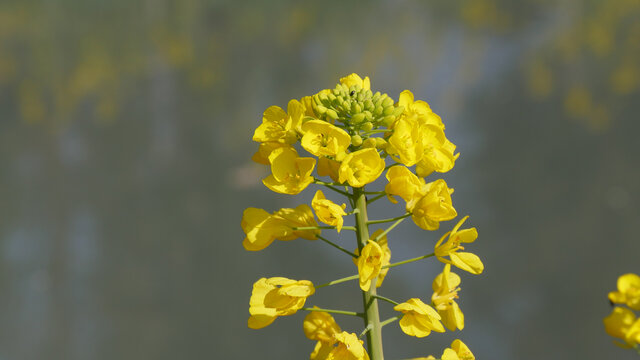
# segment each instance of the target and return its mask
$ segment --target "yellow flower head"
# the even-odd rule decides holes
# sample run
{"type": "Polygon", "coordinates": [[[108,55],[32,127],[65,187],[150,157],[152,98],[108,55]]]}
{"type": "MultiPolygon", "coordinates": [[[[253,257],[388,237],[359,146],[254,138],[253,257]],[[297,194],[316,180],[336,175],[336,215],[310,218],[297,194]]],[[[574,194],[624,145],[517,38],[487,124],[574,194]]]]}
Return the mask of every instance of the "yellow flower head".
{"type": "Polygon", "coordinates": [[[640,343],[640,321],[632,311],[626,308],[619,307],[615,307],[610,315],[603,320],[606,332],[611,336],[623,340],[625,343],[615,342],[616,344],[627,349],[640,343]]]}
{"type": "Polygon", "coordinates": [[[444,328],[440,321],[441,317],[433,308],[425,304],[419,298],[413,298],[405,302],[395,306],[394,310],[402,312],[404,315],[399,323],[403,332],[410,336],[425,337],[429,335],[431,331],[444,332],[444,328]]]}
{"type": "Polygon", "coordinates": [[[269,156],[275,149],[283,147],[289,147],[289,145],[283,143],[272,141],[260,143],[258,151],[251,157],[254,162],[266,165],[270,165],[269,156]]]}
{"type": "Polygon", "coordinates": [[[461,280],[457,274],[450,272],[451,264],[446,264],[442,273],[435,278],[432,285],[434,292],[432,296],[432,303],[442,318],[442,321],[445,327],[452,331],[458,329],[462,330],[464,327],[464,316],[455,300],[458,296],[459,287],[461,280]]]}
{"type": "Polygon", "coordinates": [[[266,109],[263,115],[263,123],[254,131],[253,141],[260,142],[278,142],[288,144],[293,144],[297,141],[305,109],[304,105],[295,99],[289,102],[288,107],[288,114],[281,108],[277,106],[272,106],[266,109]]]}
{"type": "Polygon", "coordinates": [[[317,171],[319,176],[329,176],[333,181],[338,182],[339,180],[339,170],[341,163],[338,161],[325,157],[319,157],[317,171]]]}
{"type": "Polygon", "coordinates": [[[272,191],[279,193],[296,195],[307,187],[313,180],[311,174],[315,166],[316,160],[312,158],[300,158],[294,148],[290,147],[284,147],[273,150],[269,156],[272,174],[263,180],[263,184],[272,191]]]}
{"type": "Polygon", "coordinates": [[[452,350],[454,350],[460,360],[475,360],[475,357],[466,344],[464,344],[461,340],[457,339],[452,342],[451,346],[452,350]]]}
{"type": "Polygon", "coordinates": [[[304,96],[300,101],[304,107],[304,113],[303,115],[308,117],[317,118],[317,116],[314,111],[313,108],[313,97],[311,96],[304,96]]]}
{"type": "Polygon", "coordinates": [[[369,356],[363,346],[363,341],[359,340],[356,334],[348,333],[343,331],[343,332],[334,335],[335,344],[333,349],[326,358],[326,360],[369,360],[369,356]]]}
{"type": "Polygon", "coordinates": [[[351,143],[351,137],[347,132],[340,128],[325,121],[319,120],[312,120],[305,122],[302,126],[302,130],[304,134],[301,140],[301,146],[310,153],[316,156],[332,156],[336,157],[339,155],[344,154],[351,143]]]}
{"type": "Polygon", "coordinates": [[[349,87],[356,85],[354,86],[359,86],[361,89],[370,90],[370,81],[369,77],[365,77],[364,80],[358,75],[354,73],[340,79],[340,83],[349,87]]]}
{"type": "Polygon", "coordinates": [[[316,240],[316,235],[320,234],[320,230],[294,230],[293,227],[309,227],[318,225],[314,219],[311,209],[307,205],[303,204],[294,209],[287,208],[281,209],[271,214],[262,209],[254,208],[248,208],[244,211],[241,225],[246,236],[242,244],[246,250],[253,251],[258,251],[263,249],[270,245],[275,239],[284,240],[292,240],[301,237],[310,240],[316,240]]]}
{"type": "Polygon", "coordinates": [[[459,157],[459,153],[454,155],[456,146],[446,138],[443,131],[435,126],[426,125],[424,128],[422,141],[424,146],[424,153],[421,159],[416,166],[416,173],[422,177],[426,177],[434,171],[442,173],[446,172],[452,169],[455,164],[455,160],[459,157]]]}
{"type": "Polygon", "coordinates": [[[473,274],[479,274],[483,272],[484,266],[479,257],[473,253],[463,252],[459,252],[459,250],[465,250],[461,243],[473,243],[477,238],[478,234],[475,228],[459,230],[459,229],[469,216],[466,216],[458,222],[452,231],[445,233],[435,245],[435,255],[440,261],[446,264],[451,264],[461,269],[469,272],[473,274]],[[445,259],[444,256],[449,256],[450,260],[445,259]],[[445,243],[444,241],[448,236],[448,239],[445,243]]]}
{"type": "Polygon", "coordinates": [[[385,187],[385,191],[389,200],[393,203],[398,203],[394,196],[400,196],[407,204],[407,209],[411,209],[417,200],[418,200],[427,193],[427,188],[424,179],[418,177],[407,168],[403,166],[393,166],[386,172],[386,177],[389,182],[385,187]]]}
{"type": "Polygon", "coordinates": [[[426,230],[437,230],[439,227],[439,222],[454,219],[457,215],[457,211],[453,208],[450,195],[454,189],[449,189],[445,181],[441,179],[436,180],[436,181],[426,184],[426,194],[414,203],[413,208],[406,209],[413,212],[412,218],[416,225],[426,230]]]}
{"type": "Polygon", "coordinates": [[[432,111],[432,110],[427,102],[420,100],[414,101],[414,96],[412,92],[408,90],[404,90],[399,97],[398,105],[404,108],[403,114],[408,117],[416,117],[420,122],[420,124],[431,125],[435,125],[443,130],[445,127],[440,117],[432,111]]]}
{"type": "Polygon", "coordinates": [[[340,333],[341,329],[332,316],[328,312],[312,311],[305,317],[303,324],[303,330],[308,339],[324,342],[333,342],[334,335],[340,333]]]}
{"type": "Polygon", "coordinates": [[[348,182],[351,187],[361,187],[376,180],[382,173],[385,167],[385,161],[381,159],[377,151],[372,148],[367,148],[350,153],[343,159],[339,169],[339,182],[341,183],[348,182]]]}
{"type": "Polygon", "coordinates": [[[618,278],[617,283],[618,291],[610,292],[608,296],[611,302],[619,304],[625,304],[634,310],[640,310],[640,276],[632,273],[622,275],[618,278]]]}
{"type": "MultiPolygon", "coordinates": [[[[388,243],[387,236],[385,235],[376,242],[380,247],[382,251],[382,254],[380,258],[380,266],[390,265],[391,252],[388,243]]],[[[390,268],[381,268],[378,273],[376,284],[376,287],[380,287],[382,284],[390,268]]],[[[385,230],[381,229],[377,229],[370,237],[370,242],[377,238],[385,230]]],[[[354,258],[353,261],[356,266],[358,266],[359,258],[354,258]]],[[[360,254],[359,249],[355,248],[354,252],[357,256],[360,254]]]]}
{"type": "Polygon", "coordinates": [[[386,148],[387,153],[391,155],[393,159],[407,166],[413,166],[421,160],[425,152],[423,140],[424,136],[422,128],[415,117],[408,117],[404,116],[395,121],[393,128],[393,133],[388,139],[388,144],[386,148]]]}
{"type": "Polygon", "coordinates": [[[258,329],[263,328],[269,325],[279,316],[291,315],[304,306],[307,297],[313,295],[316,290],[310,281],[304,280],[297,281],[281,277],[274,277],[272,278],[261,278],[254,284],[250,302],[248,326],[253,329],[258,329]]]}
{"type": "Polygon", "coordinates": [[[362,249],[362,254],[358,257],[357,262],[360,288],[364,291],[368,291],[372,280],[378,277],[381,269],[384,252],[380,246],[374,241],[370,240],[362,249]]]}
{"type": "Polygon", "coordinates": [[[339,233],[343,225],[343,216],[347,215],[344,209],[346,208],[346,204],[338,205],[325,197],[321,190],[318,190],[312,200],[311,204],[319,220],[327,225],[336,226],[337,232],[339,233]]]}

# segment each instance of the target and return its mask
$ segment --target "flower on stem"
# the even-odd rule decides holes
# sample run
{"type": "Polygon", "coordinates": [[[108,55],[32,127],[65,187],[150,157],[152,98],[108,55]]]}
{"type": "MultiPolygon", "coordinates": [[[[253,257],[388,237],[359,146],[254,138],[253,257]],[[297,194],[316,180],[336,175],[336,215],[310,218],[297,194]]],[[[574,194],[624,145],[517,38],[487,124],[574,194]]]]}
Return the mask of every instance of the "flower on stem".
{"type": "Polygon", "coordinates": [[[409,117],[403,116],[396,120],[393,125],[393,134],[387,139],[388,143],[386,150],[391,156],[395,160],[407,166],[412,166],[419,162],[422,158],[424,153],[423,128],[415,117],[409,117]]]}
{"type": "MultiPolygon", "coordinates": [[[[381,268],[383,266],[390,264],[391,252],[388,243],[387,237],[386,235],[374,242],[381,248],[382,254],[377,258],[372,259],[371,263],[379,263],[380,268],[377,270],[377,275],[376,288],[381,286],[390,268],[381,268]]],[[[364,269],[366,266],[366,260],[362,260],[364,263],[361,270],[360,262],[362,257],[352,259],[354,263],[358,266],[360,279],[360,283],[361,289],[363,284],[363,276],[369,279],[365,280],[366,290],[362,289],[365,291],[369,290],[371,280],[375,277],[373,274],[376,269],[364,269]],[[372,274],[366,275],[368,270],[372,270],[372,274]]],[[[382,229],[377,229],[371,236],[370,243],[385,231],[382,229]]],[[[354,253],[359,256],[359,249],[355,248],[354,253]]],[[[364,254],[364,247],[363,252],[364,254]]]]}
{"type": "Polygon", "coordinates": [[[446,264],[451,264],[461,269],[477,275],[483,272],[484,266],[482,262],[478,256],[472,253],[464,252],[458,252],[465,249],[460,243],[473,243],[477,238],[478,234],[475,228],[459,230],[459,229],[469,216],[466,216],[458,222],[452,231],[445,233],[435,245],[435,255],[440,261],[446,264]],[[444,259],[446,255],[450,259],[444,259]],[[448,238],[446,242],[443,241],[448,238]]]}
{"type": "Polygon", "coordinates": [[[263,180],[263,184],[272,191],[279,193],[295,195],[299,193],[315,180],[311,175],[316,162],[315,158],[300,158],[293,147],[282,147],[272,151],[268,157],[271,165],[272,174],[263,180]]]}
{"type": "Polygon", "coordinates": [[[324,223],[331,226],[335,226],[338,233],[341,231],[344,221],[342,217],[347,215],[344,209],[346,208],[346,204],[338,205],[325,197],[321,190],[318,190],[312,200],[311,204],[319,220],[324,223]]]}
{"type": "Polygon", "coordinates": [[[251,159],[255,162],[261,164],[270,165],[269,156],[275,149],[283,147],[289,147],[289,145],[283,143],[272,141],[264,142],[260,144],[257,152],[253,155],[251,159]]]}
{"type": "Polygon", "coordinates": [[[260,142],[278,142],[286,144],[293,144],[297,142],[298,134],[301,130],[302,120],[305,110],[305,106],[299,101],[294,99],[289,102],[287,109],[288,113],[278,106],[272,106],[266,109],[263,115],[263,123],[254,131],[253,141],[260,142]]]}
{"type": "Polygon", "coordinates": [[[319,176],[329,176],[335,182],[339,182],[339,170],[341,163],[338,161],[325,157],[319,157],[317,171],[319,176]]]}
{"type": "Polygon", "coordinates": [[[271,214],[262,209],[256,208],[248,208],[244,211],[241,223],[242,228],[246,235],[243,245],[246,250],[253,251],[258,251],[268,247],[275,239],[287,241],[296,239],[300,237],[310,240],[315,240],[320,233],[320,229],[304,230],[293,230],[297,227],[314,227],[318,225],[309,206],[304,203],[294,209],[288,208],[283,208],[271,214]]]}
{"type": "Polygon", "coordinates": [[[340,128],[325,121],[319,120],[311,120],[306,122],[302,126],[302,130],[304,134],[301,140],[301,146],[310,153],[316,156],[330,156],[339,157],[344,154],[351,143],[351,137],[347,132],[340,128]]]}
{"type": "Polygon", "coordinates": [[[434,292],[432,296],[432,303],[435,308],[442,318],[441,320],[445,327],[451,331],[458,329],[462,330],[464,327],[464,316],[459,306],[454,299],[458,298],[459,287],[461,280],[457,274],[450,272],[451,264],[446,264],[442,273],[436,276],[433,282],[432,287],[434,292]]]}
{"type": "Polygon", "coordinates": [[[606,332],[611,336],[623,340],[625,343],[613,342],[617,345],[624,348],[630,348],[640,344],[640,318],[636,318],[636,315],[629,309],[621,307],[615,307],[612,311],[610,315],[603,320],[606,332]]]}
{"type": "Polygon", "coordinates": [[[431,331],[444,332],[445,330],[440,320],[441,318],[437,311],[417,298],[411,298],[408,301],[395,306],[394,310],[402,312],[404,315],[400,321],[399,324],[403,332],[410,336],[425,337],[429,335],[431,331]]]}
{"type": "Polygon", "coordinates": [[[640,276],[632,273],[628,273],[620,276],[617,281],[617,285],[618,291],[611,292],[607,295],[610,301],[617,304],[625,304],[634,310],[640,310],[640,276]]]}
{"type": "Polygon", "coordinates": [[[248,326],[253,329],[258,329],[263,328],[269,325],[279,316],[291,315],[304,306],[307,297],[313,295],[315,291],[313,284],[307,280],[302,280],[298,281],[281,277],[275,277],[271,278],[261,278],[254,284],[250,302],[248,326]]]}
{"type": "Polygon", "coordinates": [[[387,171],[386,176],[388,183],[385,187],[385,191],[389,200],[393,203],[398,203],[394,196],[400,196],[406,203],[407,210],[410,211],[418,200],[426,194],[428,188],[423,178],[418,177],[406,167],[402,166],[393,166],[387,171]]]}
{"type": "Polygon", "coordinates": [[[370,90],[370,80],[368,76],[363,79],[358,75],[354,73],[353,73],[349,75],[340,79],[340,83],[345,85],[348,87],[350,87],[354,85],[360,87],[361,89],[370,90]]]}
{"type": "Polygon", "coordinates": [[[420,100],[414,101],[414,96],[412,92],[408,90],[405,90],[400,93],[399,98],[398,105],[404,107],[403,116],[414,116],[419,119],[421,124],[428,125],[434,125],[444,130],[445,127],[440,117],[432,111],[432,110],[427,102],[420,100]]]}
{"type": "Polygon", "coordinates": [[[321,311],[311,311],[305,318],[303,324],[303,330],[308,339],[331,343],[334,341],[334,335],[340,333],[341,329],[334,319],[329,313],[321,311]]]}
{"type": "Polygon", "coordinates": [[[366,351],[363,346],[363,341],[359,340],[356,334],[343,332],[334,335],[332,343],[318,342],[310,358],[312,360],[368,360],[370,359],[366,351]]]}
{"type": "Polygon", "coordinates": [[[381,269],[384,252],[377,242],[370,240],[362,249],[362,254],[358,257],[357,262],[359,277],[359,283],[362,291],[368,291],[372,280],[378,277],[381,269]]]}
{"type": "MultiPolygon", "coordinates": [[[[457,339],[452,342],[451,348],[446,348],[443,353],[440,359],[443,360],[475,360],[475,357],[467,346],[463,342],[457,339]]],[[[437,360],[434,356],[431,355],[427,357],[417,358],[411,360],[437,360]]]]}
{"type": "Polygon", "coordinates": [[[457,211],[453,208],[450,194],[453,193],[453,189],[448,188],[446,183],[443,179],[439,179],[426,185],[426,191],[425,195],[415,202],[412,209],[407,209],[412,211],[412,219],[418,226],[426,230],[437,230],[439,227],[439,222],[454,219],[457,215],[457,211]]]}
{"type": "Polygon", "coordinates": [[[372,148],[367,148],[350,153],[343,159],[339,169],[339,182],[343,184],[346,180],[351,187],[361,187],[376,180],[382,173],[385,167],[385,161],[381,158],[376,150],[372,148]]]}
{"type": "Polygon", "coordinates": [[[424,136],[422,140],[424,143],[424,153],[420,161],[416,167],[416,173],[422,177],[426,177],[434,171],[442,173],[446,172],[452,169],[455,164],[455,160],[459,157],[459,153],[454,155],[456,146],[447,139],[442,130],[434,126],[425,126],[424,136]]]}

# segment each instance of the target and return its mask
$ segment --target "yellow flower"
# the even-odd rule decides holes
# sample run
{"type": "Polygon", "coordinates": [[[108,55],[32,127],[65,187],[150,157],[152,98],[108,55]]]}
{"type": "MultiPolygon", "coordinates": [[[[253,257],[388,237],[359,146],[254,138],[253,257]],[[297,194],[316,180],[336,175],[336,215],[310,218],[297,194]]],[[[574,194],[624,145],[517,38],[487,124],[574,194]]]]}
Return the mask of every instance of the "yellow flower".
{"type": "Polygon", "coordinates": [[[288,114],[281,108],[277,106],[272,106],[266,109],[263,115],[263,123],[254,131],[253,141],[260,142],[267,142],[271,141],[289,144],[293,144],[297,141],[305,109],[304,105],[295,99],[289,102],[287,110],[288,114]]]}
{"type": "Polygon", "coordinates": [[[351,187],[361,187],[376,180],[381,174],[385,167],[385,161],[381,159],[377,151],[372,148],[367,148],[350,153],[343,159],[339,169],[339,182],[343,184],[346,180],[351,187]]]}
{"type": "Polygon", "coordinates": [[[332,316],[328,312],[312,311],[305,317],[303,324],[303,329],[305,334],[309,339],[324,342],[332,343],[334,340],[334,335],[340,333],[341,329],[332,316]]]}
{"type": "Polygon", "coordinates": [[[346,204],[338,205],[325,197],[321,190],[318,190],[312,200],[311,204],[319,220],[327,225],[336,226],[337,232],[339,233],[343,225],[343,216],[347,215],[344,209],[346,208],[346,204]]]}
{"type": "Polygon", "coordinates": [[[320,230],[294,230],[293,227],[305,227],[318,226],[308,205],[303,204],[294,209],[287,208],[281,209],[271,214],[262,209],[254,208],[248,208],[244,211],[241,225],[246,236],[242,244],[246,250],[253,251],[258,251],[268,247],[275,239],[284,240],[293,240],[300,237],[310,240],[317,239],[316,235],[320,234],[320,230]]]}
{"type": "Polygon", "coordinates": [[[477,238],[478,234],[476,228],[465,229],[457,231],[469,216],[466,216],[458,222],[452,231],[445,233],[435,245],[435,254],[438,260],[446,264],[451,264],[461,269],[469,272],[473,274],[479,274],[483,272],[484,266],[479,257],[473,253],[463,252],[459,252],[459,250],[464,250],[460,243],[473,243],[477,238]],[[450,260],[445,259],[444,256],[449,256],[450,260]],[[448,239],[445,243],[444,241],[448,236],[448,239]]]}
{"type": "Polygon", "coordinates": [[[429,335],[432,331],[441,332],[445,331],[440,321],[441,317],[433,308],[425,304],[419,298],[413,298],[405,302],[395,306],[394,310],[402,312],[404,315],[399,323],[403,332],[410,336],[425,337],[429,335]]]}
{"type": "Polygon", "coordinates": [[[365,77],[364,80],[358,75],[354,73],[340,79],[340,83],[345,85],[348,87],[350,87],[354,85],[360,87],[361,89],[370,90],[370,81],[369,77],[365,77]]]}
{"type": "Polygon", "coordinates": [[[250,302],[248,326],[253,329],[258,329],[263,328],[269,325],[279,316],[291,315],[304,306],[307,297],[313,295],[316,290],[310,281],[304,280],[297,281],[281,277],[274,277],[272,278],[261,278],[254,284],[250,302]]]}
{"type": "Polygon", "coordinates": [[[442,318],[442,324],[451,331],[458,329],[462,330],[464,327],[464,316],[458,305],[455,301],[458,297],[459,286],[461,281],[457,274],[450,272],[451,264],[446,264],[443,271],[434,280],[432,286],[434,292],[432,296],[432,303],[435,308],[442,318]]]}
{"type": "Polygon", "coordinates": [[[362,250],[362,254],[358,257],[357,262],[360,288],[364,291],[368,291],[372,280],[378,277],[381,269],[384,252],[380,246],[375,241],[369,240],[362,250]]]}
{"type": "Polygon", "coordinates": [[[432,110],[427,102],[420,100],[414,101],[414,96],[412,92],[408,90],[404,90],[399,97],[398,105],[403,106],[404,110],[403,114],[406,116],[412,116],[418,118],[421,124],[430,125],[434,125],[444,130],[445,127],[440,117],[432,111],[432,110]]]}
{"type": "Polygon", "coordinates": [[[356,334],[344,332],[334,335],[334,347],[325,359],[328,360],[368,360],[370,359],[366,351],[363,346],[363,341],[359,340],[356,334]]]}
{"type": "Polygon", "coordinates": [[[301,146],[310,153],[316,156],[337,156],[345,153],[351,142],[351,137],[347,132],[340,128],[325,121],[319,120],[312,120],[305,122],[302,126],[302,130],[304,134],[301,140],[301,146]]]}
{"type": "Polygon", "coordinates": [[[393,128],[393,133],[388,139],[388,144],[386,150],[392,157],[395,160],[407,166],[413,166],[421,160],[424,154],[423,138],[424,138],[422,128],[415,117],[408,117],[404,116],[395,121],[393,128]]]}
{"type": "Polygon", "coordinates": [[[618,278],[617,283],[618,291],[610,292],[608,296],[611,302],[619,304],[625,304],[634,310],[640,310],[640,276],[632,273],[622,275],[618,278]]]}
{"type": "Polygon", "coordinates": [[[271,190],[275,192],[294,195],[299,193],[307,187],[314,180],[311,174],[315,165],[316,160],[312,158],[300,158],[294,148],[290,147],[284,147],[273,150],[269,156],[272,174],[263,180],[263,184],[271,190]]]}
{"type": "Polygon", "coordinates": [[[449,189],[445,181],[441,179],[436,180],[436,181],[426,184],[426,190],[425,195],[415,202],[412,208],[408,206],[407,210],[412,211],[412,219],[418,226],[426,230],[437,230],[439,227],[439,222],[454,219],[457,215],[457,211],[453,208],[450,195],[454,189],[449,189]]]}
{"type": "Polygon", "coordinates": [[[317,171],[319,176],[330,176],[333,181],[338,182],[339,180],[339,170],[341,163],[335,160],[325,157],[319,157],[318,163],[318,167],[317,171]]]}
{"type": "MultiPolygon", "coordinates": [[[[451,348],[446,348],[441,356],[441,360],[475,360],[475,356],[471,352],[467,346],[460,340],[457,339],[452,342],[451,348]]],[[[416,358],[411,360],[436,360],[436,358],[430,355],[431,356],[420,358],[416,358]]]]}
{"type": "Polygon", "coordinates": [[[283,147],[289,147],[289,145],[278,142],[272,141],[260,143],[258,151],[251,158],[254,162],[266,165],[270,165],[269,156],[273,150],[283,147]]]}
{"type": "Polygon", "coordinates": [[[606,332],[611,336],[624,340],[624,343],[616,342],[616,345],[626,348],[632,347],[640,343],[640,319],[637,319],[635,314],[630,309],[619,307],[615,307],[610,315],[603,320],[606,332]]]}
{"type": "Polygon", "coordinates": [[[407,209],[411,209],[417,200],[418,200],[427,193],[427,186],[423,178],[419,178],[407,168],[403,166],[393,166],[386,172],[386,177],[389,182],[385,187],[385,191],[389,200],[393,203],[397,203],[397,200],[392,196],[400,196],[407,204],[407,209]]]}
{"type": "Polygon", "coordinates": [[[422,141],[424,145],[424,153],[416,167],[417,176],[426,177],[434,171],[442,173],[446,172],[452,169],[455,164],[455,160],[459,157],[459,153],[454,155],[456,146],[445,137],[443,130],[434,125],[425,125],[422,134],[423,136],[422,141]]]}
{"type": "MultiPolygon", "coordinates": [[[[385,235],[376,242],[382,250],[382,254],[380,257],[380,266],[390,265],[391,252],[388,243],[387,236],[385,235]]],[[[377,276],[376,287],[380,287],[382,284],[390,268],[380,268],[377,276]]],[[[377,238],[385,230],[381,229],[377,229],[370,237],[370,242],[377,238]]],[[[360,257],[353,259],[354,265],[359,266],[360,257]]],[[[360,255],[359,249],[355,248],[354,252],[356,255],[360,255]]],[[[373,278],[372,276],[369,281],[369,285],[367,285],[367,290],[370,286],[370,282],[373,278]]],[[[360,270],[358,274],[361,274],[360,270]]],[[[362,287],[362,281],[361,284],[362,287]]]]}
{"type": "Polygon", "coordinates": [[[308,117],[317,118],[317,116],[314,111],[313,108],[313,97],[311,96],[304,96],[300,101],[303,105],[305,110],[303,115],[308,117]]]}

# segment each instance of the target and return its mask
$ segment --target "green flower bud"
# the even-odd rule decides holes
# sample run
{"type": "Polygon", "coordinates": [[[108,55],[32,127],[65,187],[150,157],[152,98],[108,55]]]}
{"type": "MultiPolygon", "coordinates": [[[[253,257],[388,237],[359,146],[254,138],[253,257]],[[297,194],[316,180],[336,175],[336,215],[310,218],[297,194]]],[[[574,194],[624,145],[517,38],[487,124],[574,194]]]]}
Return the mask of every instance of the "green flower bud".
{"type": "Polygon", "coordinates": [[[390,106],[394,104],[393,98],[392,100],[390,97],[386,97],[388,98],[384,99],[383,104],[384,107],[390,106]]]}
{"type": "Polygon", "coordinates": [[[381,106],[375,107],[373,114],[376,118],[380,116],[383,112],[384,108],[381,106]]]}
{"type": "Polygon", "coordinates": [[[373,129],[373,124],[370,122],[364,122],[366,123],[362,124],[360,128],[365,131],[369,131],[373,129]]]}
{"type": "Polygon", "coordinates": [[[395,109],[395,107],[393,106],[387,106],[386,108],[385,106],[383,113],[385,116],[390,115],[392,114],[395,109]]]}
{"type": "Polygon", "coordinates": [[[329,118],[334,119],[332,120],[338,119],[338,115],[335,110],[331,109],[327,109],[326,112],[326,116],[329,118]]]}
{"type": "Polygon", "coordinates": [[[319,104],[317,105],[316,106],[314,110],[315,110],[317,114],[324,115],[327,111],[328,109],[324,106],[319,104]]]}
{"type": "Polygon", "coordinates": [[[375,138],[376,142],[376,148],[380,149],[384,149],[386,148],[388,144],[386,140],[381,137],[377,137],[375,138]]]}
{"type": "Polygon", "coordinates": [[[404,107],[403,106],[399,106],[395,108],[393,112],[393,115],[397,117],[401,115],[404,111],[404,107]]]}
{"type": "Polygon", "coordinates": [[[382,123],[385,127],[389,128],[392,125],[396,118],[394,115],[388,115],[383,118],[382,123]]]}
{"type": "Polygon", "coordinates": [[[361,113],[359,113],[355,115],[351,118],[352,123],[356,124],[360,123],[365,120],[365,114],[361,113]]]}
{"type": "Polygon", "coordinates": [[[356,135],[351,136],[351,144],[356,147],[361,145],[363,144],[363,140],[361,136],[356,134],[356,135]]]}
{"type": "Polygon", "coordinates": [[[364,148],[375,148],[376,146],[376,139],[374,138],[369,138],[363,141],[362,146],[364,148]]]}
{"type": "Polygon", "coordinates": [[[366,100],[364,103],[365,110],[372,111],[376,108],[371,100],[366,100]]]}

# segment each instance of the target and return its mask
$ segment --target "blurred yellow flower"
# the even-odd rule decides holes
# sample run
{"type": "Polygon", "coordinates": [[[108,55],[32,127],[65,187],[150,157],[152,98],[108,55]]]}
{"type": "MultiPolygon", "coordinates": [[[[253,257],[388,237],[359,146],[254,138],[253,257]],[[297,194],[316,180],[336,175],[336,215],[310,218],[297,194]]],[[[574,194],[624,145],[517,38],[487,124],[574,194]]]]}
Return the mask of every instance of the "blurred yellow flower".
{"type": "Polygon", "coordinates": [[[473,243],[477,238],[478,234],[476,228],[465,229],[458,231],[461,226],[469,217],[466,216],[458,222],[452,231],[445,233],[435,245],[435,255],[440,261],[446,264],[452,264],[457,267],[473,274],[479,274],[483,272],[484,266],[479,257],[473,253],[463,252],[459,252],[459,250],[464,250],[460,243],[473,243]],[[445,259],[444,256],[449,256],[450,260],[445,259]],[[448,236],[448,240],[445,243],[444,241],[448,236]]]}
{"type": "Polygon", "coordinates": [[[368,76],[363,79],[358,75],[354,73],[353,73],[349,75],[340,79],[340,83],[347,86],[348,87],[354,86],[354,85],[361,88],[361,89],[370,90],[370,80],[368,76]]]}
{"type": "Polygon", "coordinates": [[[339,182],[341,183],[348,182],[351,187],[361,187],[376,180],[382,173],[385,167],[385,161],[381,158],[376,150],[372,148],[368,148],[350,153],[343,159],[339,169],[339,182]]]}
{"type": "MultiPolygon", "coordinates": [[[[460,340],[457,339],[452,342],[451,348],[446,348],[443,353],[440,359],[443,360],[475,360],[475,356],[471,352],[467,346],[460,340]]],[[[427,357],[415,358],[410,360],[436,360],[436,358],[431,355],[427,357]]]]}
{"type": "Polygon", "coordinates": [[[346,204],[338,205],[325,197],[321,190],[318,190],[312,200],[311,204],[314,211],[320,221],[328,225],[335,226],[338,233],[340,232],[343,225],[343,216],[347,215],[344,209],[346,208],[346,204]]]}
{"type": "Polygon", "coordinates": [[[253,329],[258,329],[263,328],[269,325],[279,316],[291,315],[304,306],[307,297],[313,295],[315,291],[313,284],[309,281],[305,280],[296,281],[282,277],[275,277],[271,278],[261,278],[254,284],[250,302],[248,326],[253,329]]]}
{"type": "Polygon", "coordinates": [[[446,183],[443,179],[439,179],[426,185],[425,195],[420,198],[410,210],[412,211],[412,220],[421,228],[427,230],[437,230],[439,227],[439,222],[453,219],[457,216],[457,212],[453,207],[450,195],[453,191],[453,189],[448,188],[446,183]]]}
{"type": "Polygon", "coordinates": [[[288,106],[287,113],[281,108],[277,106],[272,106],[266,109],[263,115],[263,123],[254,131],[253,141],[262,142],[274,141],[289,144],[293,144],[297,142],[298,137],[305,109],[304,105],[297,100],[294,99],[289,102],[288,106]]]}
{"type": "Polygon", "coordinates": [[[629,273],[618,277],[617,284],[618,291],[608,293],[608,296],[610,301],[617,304],[625,304],[634,310],[640,310],[640,275],[629,273]]]}
{"type": "Polygon", "coordinates": [[[425,337],[429,335],[432,331],[441,332],[445,331],[440,321],[441,317],[431,306],[424,304],[419,298],[411,298],[408,301],[395,306],[394,310],[402,312],[404,315],[399,323],[403,332],[410,336],[425,337]]]}
{"type": "Polygon", "coordinates": [[[336,323],[334,319],[329,313],[320,311],[311,311],[305,318],[303,324],[303,330],[308,339],[331,343],[332,343],[335,335],[341,332],[340,326],[336,323]]]}
{"type": "Polygon", "coordinates": [[[612,311],[610,315],[604,318],[603,322],[605,327],[605,331],[611,336],[623,340],[625,343],[615,342],[616,345],[626,348],[630,348],[640,343],[640,321],[632,311],[626,308],[619,307],[615,307],[612,311]]]}
{"type": "Polygon", "coordinates": [[[263,184],[268,188],[274,192],[294,195],[299,193],[315,180],[311,175],[316,162],[315,158],[300,158],[293,147],[282,147],[274,150],[270,153],[269,158],[272,174],[263,180],[263,184]]]}
{"type": "Polygon", "coordinates": [[[351,145],[351,136],[344,130],[323,120],[312,120],[305,122],[302,126],[302,130],[304,134],[301,140],[301,146],[310,153],[316,156],[329,156],[338,157],[346,152],[347,148],[351,145]]]}
{"type": "Polygon", "coordinates": [[[253,251],[258,251],[267,247],[276,239],[287,241],[296,239],[300,237],[310,240],[317,239],[316,235],[320,234],[320,230],[294,230],[295,227],[307,227],[318,226],[315,220],[312,212],[308,205],[302,204],[294,209],[288,208],[283,208],[271,214],[262,209],[256,208],[248,208],[244,211],[241,223],[242,228],[246,235],[243,245],[246,250],[253,251]]]}
{"type": "Polygon", "coordinates": [[[458,329],[462,330],[464,327],[464,316],[458,305],[454,299],[458,298],[459,287],[461,280],[457,274],[450,272],[451,264],[446,264],[442,273],[436,276],[433,282],[432,287],[434,292],[432,296],[432,304],[442,318],[441,320],[445,327],[451,331],[458,329]]]}

